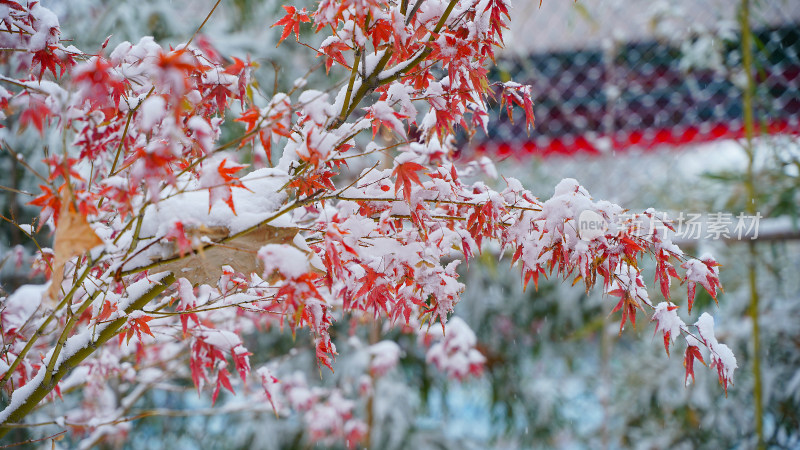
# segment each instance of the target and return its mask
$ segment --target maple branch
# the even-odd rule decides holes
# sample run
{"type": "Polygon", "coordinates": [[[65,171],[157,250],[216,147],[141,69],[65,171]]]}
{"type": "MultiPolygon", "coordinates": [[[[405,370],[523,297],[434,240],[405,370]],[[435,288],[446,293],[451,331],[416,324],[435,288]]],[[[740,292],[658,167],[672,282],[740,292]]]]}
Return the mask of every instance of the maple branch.
{"type": "Polygon", "coordinates": [[[141,228],[143,221],[145,211],[148,205],[146,203],[142,208],[136,219],[136,224],[130,244],[127,252],[126,253],[126,257],[129,256],[131,251],[136,248],[140,239],[141,228]]]}
{"type": "Polygon", "coordinates": [[[10,192],[17,194],[32,196],[35,196],[35,194],[10,187],[0,185],[0,190],[2,190],[10,192]]]}
{"type": "MultiPolygon", "coordinates": [[[[144,306],[159,295],[175,282],[175,277],[172,273],[168,273],[129,305],[124,311],[124,315],[104,325],[96,336],[73,354],[62,361],[57,370],[53,373],[49,383],[44,383],[46,367],[42,367],[34,378],[22,388],[16,390],[11,398],[11,402],[0,414],[0,439],[12,429],[5,424],[20,422],[43,399],[48,395],[62,378],[75,367],[95,352],[97,348],[112,339],[127,322],[127,315],[137,310],[141,310],[144,306]],[[16,396],[24,397],[18,400],[16,396]]],[[[74,336],[69,340],[74,339],[79,336],[74,336]]]]}
{"type": "Polygon", "coordinates": [[[221,0],[217,0],[217,1],[213,7],[204,20],[194,33],[187,43],[186,42],[186,47],[188,47],[196,36],[201,30],[205,25],[221,2],[221,0]]]}
{"type": "Polygon", "coordinates": [[[31,86],[26,83],[22,83],[14,79],[5,76],[0,74],[0,81],[6,82],[24,89],[31,90],[41,94],[47,94],[47,92],[34,86],[31,86]]]}
{"type": "MultiPolygon", "coordinates": [[[[739,15],[741,34],[741,42],[742,68],[745,74],[746,83],[743,89],[743,118],[745,134],[745,151],[748,162],[746,172],[745,184],[747,197],[746,210],[751,216],[756,213],[756,202],[758,198],[754,170],[756,166],[756,153],[753,143],[755,129],[754,96],[757,87],[754,75],[753,46],[753,31],[750,24],[750,0],[740,0],[739,15]]],[[[764,437],[764,396],[762,384],[760,327],[759,308],[760,297],[758,289],[757,258],[756,243],[751,240],[748,246],[749,257],[748,272],[748,278],[750,299],[747,311],[752,323],[753,362],[752,366],[754,407],[754,418],[758,449],[766,448],[764,437]]]]}
{"type": "Polygon", "coordinates": [[[332,129],[337,128],[344,122],[366,96],[379,86],[377,82],[380,74],[384,69],[390,60],[393,53],[390,49],[385,49],[383,55],[373,70],[359,87],[353,99],[351,104],[343,105],[347,107],[343,117],[341,116],[336,119],[331,126],[332,129]]]}
{"type": "MultiPolygon", "coordinates": [[[[357,91],[351,103],[342,105],[347,108],[343,116],[341,115],[331,124],[330,129],[336,128],[344,122],[366,96],[377,88],[397,78],[415,67],[432,52],[432,48],[428,47],[420,51],[416,57],[404,67],[385,79],[381,79],[380,75],[390,60],[393,53],[390,49],[386,49],[384,54],[373,70],[366,78],[357,91]]],[[[435,40],[435,36],[440,32],[459,0],[451,0],[433,31],[430,34],[428,41],[431,42],[435,40]]],[[[415,6],[421,4],[422,0],[419,0],[415,6]]]]}
{"type": "MultiPolygon", "coordinates": [[[[385,202],[405,202],[405,199],[399,198],[364,197],[349,197],[338,194],[325,197],[325,199],[334,199],[359,202],[360,201],[385,202]]],[[[446,204],[460,206],[475,207],[484,205],[486,203],[474,203],[454,200],[432,199],[422,199],[423,202],[437,204],[446,204]]],[[[507,208],[522,211],[541,212],[541,209],[532,208],[513,205],[503,205],[507,208]]]]}
{"type": "Polygon", "coordinates": [[[32,174],[46,184],[51,185],[50,181],[39,173],[29,165],[27,163],[22,155],[9,146],[5,141],[3,141],[4,147],[17,161],[20,164],[28,170],[32,174]]]}
{"type": "MultiPolygon", "coordinates": [[[[329,161],[344,161],[350,159],[361,157],[372,154],[377,152],[381,152],[390,150],[410,143],[410,141],[403,141],[384,147],[380,148],[376,148],[370,151],[366,151],[362,153],[358,153],[353,155],[339,157],[337,158],[333,158],[329,161]]],[[[350,137],[354,137],[354,135],[350,137]]]]}
{"type": "Polygon", "coordinates": [[[69,303],[80,285],[90,272],[93,264],[88,264],[83,272],[75,282],[70,290],[61,301],[46,318],[28,341],[25,346],[8,368],[6,372],[0,380],[0,386],[4,386],[8,382],[14,371],[19,364],[25,357],[36,342],[40,336],[44,334],[47,328],[56,316],[56,312],[69,303]]]}
{"type": "MultiPolygon", "coordinates": [[[[76,427],[85,427],[90,425],[96,427],[119,424],[149,417],[182,417],[205,416],[246,412],[250,413],[255,412],[271,413],[274,409],[270,406],[256,406],[248,404],[242,404],[232,407],[175,410],[164,408],[159,408],[140,411],[134,415],[120,418],[103,422],[71,422],[67,421],[63,422],[65,426],[76,427]]],[[[9,429],[18,428],[27,428],[39,426],[58,425],[56,421],[49,421],[34,424],[14,423],[3,425],[9,429]]],[[[10,445],[15,446],[31,442],[36,442],[37,440],[32,440],[10,445]]],[[[55,436],[68,432],[66,430],[54,435],[55,436]]],[[[52,437],[50,437],[38,440],[48,439],[52,437]]],[[[10,446],[5,446],[0,448],[5,448],[10,446]]]]}
{"type": "Polygon", "coordinates": [[[358,74],[358,67],[360,63],[361,59],[361,50],[360,48],[355,51],[355,57],[350,76],[348,86],[343,104],[342,105],[342,109],[337,120],[340,119],[344,120],[346,117],[346,111],[349,104],[356,77],[358,74]]]}
{"type": "MultiPolygon", "coordinates": [[[[51,377],[60,353],[66,343],[70,333],[85,311],[93,302],[102,289],[98,289],[88,297],[81,305],[75,313],[68,307],[69,318],[63,329],[61,334],[58,339],[56,344],[53,349],[50,359],[47,365],[47,371],[45,374],[44,384],[49,384],[51,377]]],[[[91,267],[93,264],[87,264],[87,267],[91,267]]]]}
{"type": "Polygon", "coordinates": [[[415,14],[419,8],[422,4],[424,0],[417,0],[416,2],[409,13],[407,15],[405,9],[402,10],[402,13],[406,15],[405,24],[406,26],[409,25],[415,14]]]}
{"type": "MultiPolygon", "coordinates": [[[[468,219],[460,216],[438,215],[431,215],[427,217],[430,217],[431,219],[448,220],[461,221],[465,221],[468,219]]],[[[410,220],[414,218],[410,215],[397,214],[393,214],[389,217],[397,219],[406,219],[410,220]]]]}
{"type": "MultiPolygon", "coordinates": [[[[68,432],[64,430],[49,436],[41,438],[33,439],[1,446],[0,445],[0,449],[5,448],[17,447],[22,445],[34,443],[57,438],[62,435],[68,432]]],[[[24,424],[20,424],[20,427],[24,427],[24,424]]],[[[11,428],[17,428],[16,427],[11,428]]]]}
{"type": "MultiPolygon", "coordinates": [[[[129,130],[129,126],[133,115],[139,108],[144,101],[154,92],[156,86],[153,86],[145,96],[134,108],[129,111],[124,130],[120,140],[114,160],[111,168],[109,172],[109,177],[116,175],[115,169],[123,147],[126,138],[129,130]]],[[[103,200],[105,198],[101,198],[100,202],[100,206],[102,206],[103,200]]]]}
{"type": "MultiPolygon", "coordinates": [[[[26,237],[32,241],[40,253],[42,253],[42,248],[38,242],[34,237],[32,233],[30,233],[22,226],[13,220],[4,216],[4,215],[0,214],[0,219],[4,220],[21,231],[26,237]]],[[[52,272],[52,264],[48,261],[45,262],[52,272]]],[[[7,256],[11,256],[10,254],[7,256]]]]}

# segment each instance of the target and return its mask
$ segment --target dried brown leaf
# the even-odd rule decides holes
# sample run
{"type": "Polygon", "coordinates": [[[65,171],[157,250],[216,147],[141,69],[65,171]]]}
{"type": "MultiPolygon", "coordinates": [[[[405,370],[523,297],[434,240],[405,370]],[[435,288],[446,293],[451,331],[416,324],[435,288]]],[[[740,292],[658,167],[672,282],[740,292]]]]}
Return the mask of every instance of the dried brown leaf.
{"type": "MultiPolygon", "coordinates": [[[[194,285],[206,284],[215,285],[222,275],[222,267],[227,265],[232,267],[234,271],[245,274],[256,273],[261,274],[263,270],[263,265],[257,257],[258,250],[263,246],[269,244],[291,244],[299,229],[291,227],[275,227],[267,225],[263,225],[248,233],[225,242],[221,242],[230,234],[226,227],[214,227],[208,228],[203,226],[191,229],[187,229],[186,234],[196,237],[206,237],[212,241],[220,243],[208,248],[202,249],[198,248],[196,253],[175,260],[161,266],[158,270],[167,270],[173,272],[177,278],[183,277],[194,285]]],[[[179,257],[179,252],[173,245],[173,253],[171,257],[179,257]]]]}
{"type": "Polygon", "coordinates": [[[54,253],[53,269],[51,283],[47,295],[53,306],[59,297],[62,282],[64,278],[64,266],[72,257],[79,256],[95,247],[104,243],[96,234],[82,214],[74,210],[66,189],[62,199],[62,205],[55,233],[53,249],[54,253]]]}

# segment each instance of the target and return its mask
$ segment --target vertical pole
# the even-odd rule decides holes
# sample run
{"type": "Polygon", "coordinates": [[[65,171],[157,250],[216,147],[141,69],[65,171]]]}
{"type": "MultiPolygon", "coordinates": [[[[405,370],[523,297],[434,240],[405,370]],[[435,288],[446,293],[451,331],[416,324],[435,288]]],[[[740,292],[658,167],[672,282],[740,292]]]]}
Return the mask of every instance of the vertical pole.
{"type": "MultiPolygon", "coordinates": [[[[749,22],[750,0],[741,0],[740,18],[741,26],[742,65],[746,76],[746,85],[743,95],[743,113],[745,137],[745,149],[748,159],[746,179],[747,202],[746,210],[751,216],[755,216],[756,212],[755,161],[755,150],[753,146],[754,126],[754,99],[755,81],[753,71],[752,33],[749,22]]],[[[757,437],[757,446],[760,450],[765,448],[763,425],[763,397],[760,359],[761,355],[759,313],[759,294],[757,286],[757,254],[755,241],[750,240],[749,245],[749,260],[748,275],[750,290],[750,303],[747,311],[752,320],[753,342],[752,372],[753,377],[754,415],[755,429],[757,437]]]]}

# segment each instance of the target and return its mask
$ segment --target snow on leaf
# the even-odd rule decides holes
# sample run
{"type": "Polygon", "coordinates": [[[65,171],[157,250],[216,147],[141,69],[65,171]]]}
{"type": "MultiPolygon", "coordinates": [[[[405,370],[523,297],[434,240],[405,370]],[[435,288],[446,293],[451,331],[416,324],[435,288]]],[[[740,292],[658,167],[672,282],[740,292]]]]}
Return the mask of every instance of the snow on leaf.
{"type": "Polygon", "coordinates": [[[266,396],[271,405],[277,418],[279,411],[279,404],[276,405],[278,389],[277,385],[281,381],[274,376],[267,366],[263,366],[258,369],[257,372],[266,396]]]}
{"type": "Polygon", "coordinates": [[[717,302],[717,289],[722,290],[717,267],[721,265],[710,256],[706,255],[698,259],[690,259],[680,266],[686,270],[685,279],[687,283],[688,293],[688,308],[690,313],[691,311],[695,296],[695,285],[698,283],[703,286],[713,299],[717,302]]]}
{"type": "Polygon", "coordinates": [[[714,330],[714,319],[709,313],[703,313],[698,319],[695,325],[702,340],[709,347],[710,361],[710,367],[717,369],[719,381],[723,387],[727,397],[727,390],[728,384],[733,384],[733,377],[735,370],[738,366],[736,359],[729,347],[718,342],[714,330]]]}
{"type": "Polygon", "coordinates": [[[369,367],[371,373],[376,376],[383,376],[390,370],[396,367],[402,354],[402,351],[398,344],[393,341],[384,340],[370,346],[367,350],[371,357],[369,367]]]}
{"type": "Polygon", "coordinates": [[[347,67],[348,65],[342,53],[350,50],[350,47],[346,44],[337,39],[329,39],[320,46],[320,54],[326,55],[326,59],[325,63],[326,73],[329,73],[334,61],[344,67],[347,67]]]}
{"type": "Polygon", "coordinates": [[[365,108],[367,112],[366,119],[371,120],[373,131],[373,138],[375,137],[380,127],[385,126],[399,135],[406,140],[406,133],[401,119],[407,118],[402,114],[397,112],[386,102],[380,101],[367,108],[365,108]]]}
{"type": "Polygon", "coordinates": [[[669,346],[679,335],[682,330],[686,329],[686,325],[680,318],[677,313],[678,306],[666,302],[662,302],[656,305],[651,321],[656,321],[656,329],[654,333],[663,332],[664,346],[667,354],[669,357],[669,346]]]}
{"type": "Polygon", "coordinates": [[[510,121],[513,123],[513,105],[515,104],[523,108],[526,116],[526,128],[528,132],[535,127],[533,107],[533,103],[531,97],[531,86],[518,84],[513,82],[508,82],[504,84],[501,102],[505,104],[510,121]]]}
{"type": "Polygon", "coordinates": [[[458,317],[453,317],[444,327],[444,335],[440,341],[431,346],[426,355],[426,361],[433,364],[440,370],[448,375],[461,380],[470,375],[481,375],[486,358],[475,348],[477,339],[473,331],[468,324],[458,317]]]}

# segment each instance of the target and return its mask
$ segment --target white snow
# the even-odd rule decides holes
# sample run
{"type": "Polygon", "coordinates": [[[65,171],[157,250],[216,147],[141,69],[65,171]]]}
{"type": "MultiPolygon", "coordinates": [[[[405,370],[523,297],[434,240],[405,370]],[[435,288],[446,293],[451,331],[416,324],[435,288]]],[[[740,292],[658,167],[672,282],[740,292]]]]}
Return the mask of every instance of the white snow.
{"type": "Polygon", "coordinates": [[[486,358],[474,347],[477,342],[476,336],[470,327],[460,317],[452,317],[445,326],[445,334],[442,340],[431,346],[426,355],[426,361],[433,364],[440,370],[450,376],[462,379],[477,367],[482,366],[486,358]]]}
{"type": "MultiPolygon", "coordinates": [[[[170,196],[153,205],[147,207],[141,229],[141,235],[153,238],[141,240],[138,248],[147,250],[142,251],[125,265],[124,271],[149,264],[152,257],[157,258],[169,256],[172,252],[172,247],[152,245],[154,241],[159,241],[170,232],[175,221],[180,221],[186,226],[190,225],[211,227],[224,226],[232,233],[237,233],[256,225],[270,218],[282,205],[286,195],[278,190],[288,181],[288,174],[277,169],[264,168],[256,170],[239,179],[247,189],[232,188],[233,201],[236,207],[236,215],[225,204],[218,204],[209,210],[209,190],[200,188],[196,180],[186,180],[185,191],[170,196]]],[[[283,215],[269,222],[273,226],[290,226],[291,221],[288,215],[283,215]]]]}
{"type": "Polygon", "coordinates": [[[387,340],[383,340],[368,347],[367,350],[371,357],[370,364],[370,370],[374,373],[380,376],[386,373],[397,365],[402,354],[402,351],[396,342],[387,340]]]}
{"type": "Polygon", "coordinates": [[[150,131],[166,117],[167,112],[166,108],[167,104],[165,99],[159,95],[152,95],[145,100],[141,105],[139,110],[140,126],[145,131],[150,131]]]}
{"type": "Polygon", "coordinates": [[[677,308],[670,310],[670,306],[675,306],[667,302],[660,302],[655,308],[652,320],[657,322],[655,333],[662,331],[665,335],[669,334],[671,342],[674,342],[680,334],[681,330],[685,330],[686,326],[682,319],[681,320],[677,313],[677,308]]]}
{"type": "Polygon", "coordinates": [[[262,247],[258,252],[258,257],[262,262],[264,266],[264,275],[267,277],[276,271],[288,278],[298,278],[309,271],[309,260],[304,252],[292,246],[285,244],[269,244],[262,247]]]}
{"type": "Polygon", "coordinates": [[[2,322],[4,333],[8,333],[12,331],[20,331],[20,329],[33,315],[40,306],[43,294],[47,289],[50,284],[42,284],[40,285],[22,285],[0,303],[2,310],[2,322]]]}

